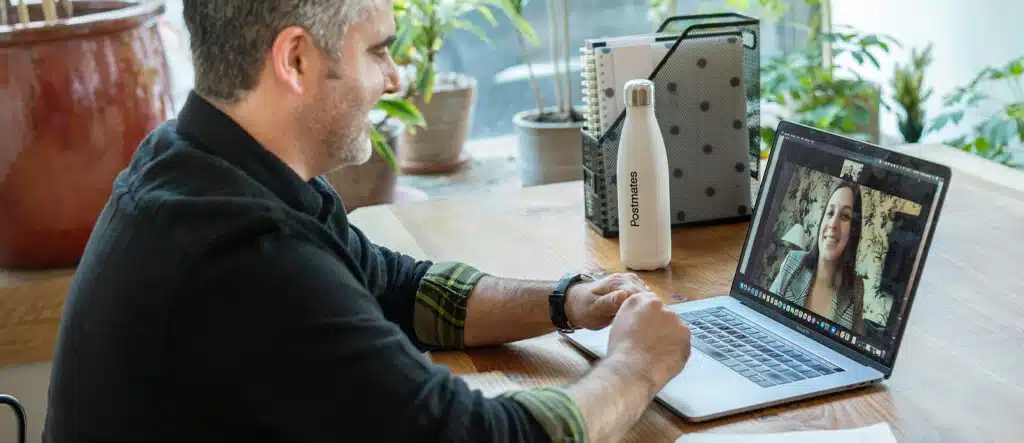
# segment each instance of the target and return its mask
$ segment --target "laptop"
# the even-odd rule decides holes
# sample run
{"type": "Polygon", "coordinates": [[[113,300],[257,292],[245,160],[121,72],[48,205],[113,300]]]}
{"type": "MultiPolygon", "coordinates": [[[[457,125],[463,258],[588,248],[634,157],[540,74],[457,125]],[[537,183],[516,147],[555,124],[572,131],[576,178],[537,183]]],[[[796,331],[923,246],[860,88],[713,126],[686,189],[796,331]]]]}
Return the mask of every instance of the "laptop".
{"type": "MultiPolygon", "coordinates": [[[[779,124],[729,293],[670,306],[691,328],[692,354],[683,370],[657,394],[656,400],[686,420],[699,422],[879,383],[891,376],[912,305],[951,176],[950,168],[857,140],[785,120],[779,124]],[[817,283],[818,270],[832,275],[831,284],[817,283]]],[[[597,358],[606,356],[609,327],[598,331],[582,330],[562,334],[576,347],[597,358]]]]}

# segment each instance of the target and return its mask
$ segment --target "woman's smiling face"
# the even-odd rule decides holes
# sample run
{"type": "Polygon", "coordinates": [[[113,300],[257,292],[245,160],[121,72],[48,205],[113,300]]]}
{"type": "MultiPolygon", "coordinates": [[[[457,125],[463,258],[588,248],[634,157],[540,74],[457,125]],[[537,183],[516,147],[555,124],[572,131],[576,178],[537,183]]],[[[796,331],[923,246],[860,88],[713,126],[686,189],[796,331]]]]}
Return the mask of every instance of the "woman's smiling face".
{"type": "Polygon", "coordinates": [[[837,190],[833,193],[825,208],[819,231],[819,250],[821,255],[827,262],[837,262],[848,244],[853,217],[853,210],[854,196],[852,190],[845,187],[837,190]]]}

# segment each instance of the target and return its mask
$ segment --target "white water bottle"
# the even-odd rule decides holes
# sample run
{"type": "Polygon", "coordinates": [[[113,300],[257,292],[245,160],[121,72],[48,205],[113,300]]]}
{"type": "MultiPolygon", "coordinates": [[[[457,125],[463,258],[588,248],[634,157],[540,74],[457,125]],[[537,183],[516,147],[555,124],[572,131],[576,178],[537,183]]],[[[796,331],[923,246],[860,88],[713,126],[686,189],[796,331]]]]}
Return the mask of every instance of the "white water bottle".
{"type": "Polygon", "coordinates": [[[627,268],[634,270],[654,270],[667,266],[671,259],[671,226],[668,161],[663,136],[655,116],[654,99],[654,83],[646,79],[629,80],[623,89],[626,111],[619,142],[617,157],[617,192],[620,259],[627,268]]]}

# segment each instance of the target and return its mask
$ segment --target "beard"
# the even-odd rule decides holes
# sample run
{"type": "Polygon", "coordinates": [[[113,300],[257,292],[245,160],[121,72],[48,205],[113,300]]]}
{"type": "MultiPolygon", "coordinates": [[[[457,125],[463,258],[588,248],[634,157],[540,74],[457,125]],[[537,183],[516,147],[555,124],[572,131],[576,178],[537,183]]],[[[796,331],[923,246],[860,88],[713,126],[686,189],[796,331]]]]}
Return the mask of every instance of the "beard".
{"type": "Polygon", "coordinates": [[[319,151],[323,153],[322,157],[326,159],[330,171],[346,166],[363,164],[369,160],[372,154],[372,145],[370,139],[370,122],[361,120],[352,128],[341,128],[338,120],[333,120],[334,126],[329,126],[321,138],[319,151]]]}
{"type": "Polygon", "coordinates": [[[301,121],[300,127],[305,127],[311,143],[312,153],[321,171],[330,172],[345,166],[362,164],[368,161],[372,154],[372,145],[370,139],[371,124],[367,117],[369,110],[364,110],[358,103],[354,103],[337,90],[315,103],[309,106],[304,111],[299,113],[301,121]]]}

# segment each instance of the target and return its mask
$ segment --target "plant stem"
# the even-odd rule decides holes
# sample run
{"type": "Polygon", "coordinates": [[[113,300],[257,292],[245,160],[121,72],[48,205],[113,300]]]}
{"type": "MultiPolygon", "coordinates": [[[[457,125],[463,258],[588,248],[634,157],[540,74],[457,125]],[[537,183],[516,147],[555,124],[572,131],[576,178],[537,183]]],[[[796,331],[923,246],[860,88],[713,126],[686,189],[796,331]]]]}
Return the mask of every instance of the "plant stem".
{"type": "Polygon", "coordinates": [[[19,20],[20,24],[29,24],[30,18],[27,6],[23,0],[19,0],[17,7],[17,9],[19,16],[19,20]]]}
{"type": "Polygon", "coordinates": [[[564,109],[563,95],[561,89],[561,76],[559,66],[559,55],[558,57],[559,48],[558,35],[555,16],[556,9],[554,4],[555,0],[548,0],[548,15],[551,39],[551,61],[554,71],[554,84],[557,101],[557,109],[561,111],[564,109]]]}
{"type": "Polygon", "coordinates": [[[1024,89],[1022,89],[1019,77],[1009,78],[1009,83],[1011,90],[1014,95],[1014,102],[1019,102],[1024,101],[1024,89]]]}
{"type": "Polygon", "coordinates": [[[831,43],[823,41],[820,38],[823,33],[831,33],[831,25],[832,21],[831,14],[831,10],[829,2],[820,2],[810,6],[812,16],[811,39],[816,44],[821,45],[822,56],[825,68],[831,71],[833,67],[833,60],[832,47],[831,43]]]}
{"type": "Polygon", "coordinates": [[[532,64],[529,58],[528,49],[522,36],[523,35],[517,33],[517,38],[524,61],[527,66],[529,81],[534,94],[537,106],[538,118],[543,114],[543,101],[539,86],[537,82],[536,78],[532,69],[532,64]]]}
{"type": "Polygon", "coordinates": [[[564,43],[565,59],[565,74],[566,92],[567,98],[564,111],[571,117],[571,112],[573,104],[571,62],[570,53],[570,42],[568,14],[568,0],[562,0],[562,10],[564,43]]]}
{"type": "Polygon", "coordinates": [[[48,22],[57,21],[57,11],[56,7],[55,0],[43,0],[41,7],[42,11],[44,15],[44,21],[48,22]]]}

